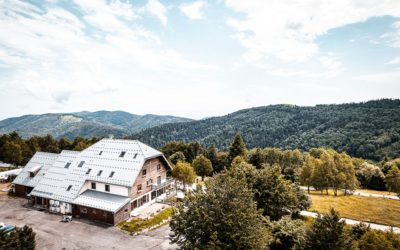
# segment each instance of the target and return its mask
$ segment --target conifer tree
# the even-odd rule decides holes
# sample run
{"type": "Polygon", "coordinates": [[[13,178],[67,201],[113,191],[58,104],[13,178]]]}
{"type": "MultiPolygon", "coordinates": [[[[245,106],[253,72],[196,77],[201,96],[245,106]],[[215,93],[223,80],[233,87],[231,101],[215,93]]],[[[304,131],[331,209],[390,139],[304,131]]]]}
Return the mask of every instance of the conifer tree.
{"type": "Polygon", "coordinates": [[[240,134],[236,134],[232,143],[229,148],[229,159],[231,163],[233,159],[238,156],[245,157],[246,155],[246,146],[240,134]]]}

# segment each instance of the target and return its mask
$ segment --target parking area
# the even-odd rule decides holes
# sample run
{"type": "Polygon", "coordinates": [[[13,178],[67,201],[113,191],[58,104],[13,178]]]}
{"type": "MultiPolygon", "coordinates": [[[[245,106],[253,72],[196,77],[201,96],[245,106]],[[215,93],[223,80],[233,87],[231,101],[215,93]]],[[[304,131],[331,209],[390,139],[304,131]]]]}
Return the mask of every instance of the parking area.
{"type": "Polygon", "coordinates": [[[169,244],[169,238],[170,230],[168,226],[164,226],[144,234],[136,236],[132,236],[122,231],[115,227],[107,226],[84,220],[78,220],[74,219],[72,222],[66,223],[61,222],[61,216],[39,211],[24,207],[27,201],[20,198],[9,198],[5,195],[0,195],[0,221],[19,226],[27,225],[33,228],[36,235],[37,249],[52,249],[63,249],[67,250],[72,249],[175,249],[175,247],[169,244]]]}

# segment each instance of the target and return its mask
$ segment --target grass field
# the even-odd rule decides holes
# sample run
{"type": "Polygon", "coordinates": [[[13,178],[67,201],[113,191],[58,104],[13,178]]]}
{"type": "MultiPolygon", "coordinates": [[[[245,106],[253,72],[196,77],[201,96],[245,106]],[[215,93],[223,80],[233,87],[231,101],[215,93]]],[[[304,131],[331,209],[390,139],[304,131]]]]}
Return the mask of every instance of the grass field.
{"type": "Polygon", "coordinates": [[[309,210],[315,212],[319,212],[323,213],[328,212],[332,208],[340,212],[341,217],[353,219],[362,221],[388,225],[392,225],[400,227],[400,201],[381,198],[366,197],[358,196],[345,196],[341,195],[336,197],[332,195],[321,194],[315,191],[310,193],[313,204],[309,210]]]}
{"type": "Polygon", "coordinates": [[[149,229],[150,228],[158,225],[172,216],[175,210],[174,208],[170,207],[165,209],[153,217],[146,219],[138,218],[134,218],[128,222],[128,221],[121,222],[118,226],[122,229],[127,231],[130,232],[139,232],[145,229],[149,229]]]}

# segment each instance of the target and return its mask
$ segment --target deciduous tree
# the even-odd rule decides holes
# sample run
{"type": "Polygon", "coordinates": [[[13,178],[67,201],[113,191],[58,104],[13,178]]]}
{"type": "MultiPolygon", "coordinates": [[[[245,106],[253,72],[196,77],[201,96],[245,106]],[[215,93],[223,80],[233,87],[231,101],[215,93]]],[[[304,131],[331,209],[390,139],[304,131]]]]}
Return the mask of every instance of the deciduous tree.
{"type": "Polygon", "coordinates": [[[203,182],[205,176],[209,176],[212,174],[213,170],[212,164],[211,161],[204,156],[202,155],[198,156],[197,156],[193,162],[192,165],[197,175],[202,177],[203,182]]]}
{"type": "Polygon", "coordinates": [[[172,243],[176,243],[181,249],[266,249],[270,239],[270,235],[267,228],[268,222],[257,209],[256,203],[253,200],[253,194],[244,180],[239,180],[226,175],[218,175],[206,183],[206,192],[200,190],[188,195],[183,204],[178,207],[178,212],[173,215],[170,225],[172,233],[170,237],[172,243]]]}

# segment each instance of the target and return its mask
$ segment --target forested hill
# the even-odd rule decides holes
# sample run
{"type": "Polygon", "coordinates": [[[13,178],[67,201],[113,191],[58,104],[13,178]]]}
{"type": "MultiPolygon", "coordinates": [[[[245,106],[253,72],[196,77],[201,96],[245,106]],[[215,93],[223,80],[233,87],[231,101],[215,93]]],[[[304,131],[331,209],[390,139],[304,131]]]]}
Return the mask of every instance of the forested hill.
{"type": "Polygon", "coordinates": [[[107,137],[110,135],[117,137],[123,137],[139,131],[166,123],[191,121],[191,119],[171,116],[164,116],[148,114],[146,115],[137,115],[122,111],[101,111],[91,112],[83,111],[75,113],[55,113],[36,115],[26,115],[19,117],[10,118],[0,121],[0,134],[6,134],[15,131],[24,138],[35,136],[43,136],[50,134],[56,138],[61,138],[66,137],[70,139],[74,139],[78,136],[83,137],[107,137]]]}
{"type": "Polygon", "coordinates": [[[304,107],[289,105],[276,105],[252,108],[238,111],[234,113],[219,117],[214,117],[202,120],[183,123],[176,123],[166,124],[145,130],[139,133],[133,134],[130,138],[138,139],[155,147],[160,147],[167,142],[172,140],[197,141],[205,146],[213,144],[220,148],[227,148],[235,133],[239,132],[244,138],[248,147],[277,147],[287,149],[296,149],[307,150],[313,147],[329,147],[339,151],[344,151],[353,156],[376,160],[380,160],[386,156],[391,158],[400,156],[400,100],[383,99],[361,103],[356,103],[336,105],[319,105],[311,107],[304,107]]]}

